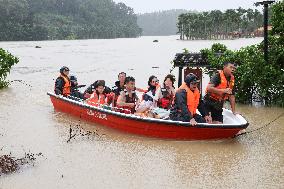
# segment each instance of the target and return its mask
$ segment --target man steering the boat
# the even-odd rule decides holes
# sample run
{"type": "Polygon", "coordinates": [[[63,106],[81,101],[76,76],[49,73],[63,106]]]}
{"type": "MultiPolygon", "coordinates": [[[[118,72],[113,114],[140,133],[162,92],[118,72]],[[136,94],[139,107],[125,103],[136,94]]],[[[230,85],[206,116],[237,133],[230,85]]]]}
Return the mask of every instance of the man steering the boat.
{"type": "Polygon", "coordinates": [[[223,123],[223,114],[222,116],[224,102],[229,99],[231,107],[233,114],[236,114],[235,109],[235,89],[234,82],[235,84],[234,76],[233,74],[236,68],[235,64],[230,62],[225,62],[223,65],[223,70],[219,70],[211,79],[207,87],[205,96],[204,97],[204,101],[206,109],[211,113],[213,121],[214,124],[223,123]]]}
{"type": "Polygon", "coordinates": [[[66,97],[70,95],[71,93],[71,82],[69,78],[69,68],[65,66],[63,66],[60,70],[60,74],[58,78],[56,79],[55,84],[54,91],[56,95],[62,95],[66,97]]]}
{"type": "Polygon", "coordinates": [[[170,115],[170,119],[176,121],[191,122],[189,123],[193,126],[199,123],[211,123],[212,119],[208,112],[206,110],[203,103],[200,99],[200,93],[197,86],[200,81],[201,80],[198,80],[197,76],[192,73],[190,73],[185,77],[185,81],[178,89],[175,95],[173,107],[171,108],[170,115]],[[197,108],[201,114],[201,115],[197,114],[197,108]]]}
{"type": "Polygon", "coordinates": [[[117,100],[117,108],[121,108],[123,113],[128,113],[126,114],[133,113],[131,114],[135,113],[135,108],[138,103],[139,103],[139,99],[135,91],[135,80],[133,77],[129,76],[125,78],[125,89],[122,91],[121,91],[119,96],[117,100]]]}

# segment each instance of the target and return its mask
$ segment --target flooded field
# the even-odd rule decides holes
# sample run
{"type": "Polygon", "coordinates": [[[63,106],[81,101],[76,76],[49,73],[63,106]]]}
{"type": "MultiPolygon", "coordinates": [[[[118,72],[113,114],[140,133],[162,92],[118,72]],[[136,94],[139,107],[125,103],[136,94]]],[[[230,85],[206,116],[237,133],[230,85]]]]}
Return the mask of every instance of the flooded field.
{"type": "MultiPolygon", "coordinates": [[[[134,39],[89,40],[67,41],[19,42],[0,42],[0,46],[20,58],[20,63],[13,67],[8,80],[19,80],[23,82],[13,82],[9,88],[0,91],[0,155],[11,153],[14,157],[23,157],[27,153],[41,154],[32,165],[25,165],[14,173],[0,176],[0,189],[7,189],[27,188],[31,189],[60,188],[204,188],[284,188],[284,115],[263,129],[233,139],[213,141],[177,141],[148,138],[127,134],[99,125],[93,124],[54,110],[49,98],[46,93],[53,90],[55,79],[58,75],[59,68],[64,65],[69,66],[71,72],[77,76],[79,83],[88,85],[98,79],[105,79],[108,86],[112,86],[116,79],[119,72],[123,71],[136,78],[136,85],[140,87],[146,87],[148,77],[154,73],[161,81],[171,68],[170,62],[174,57],[175,53],[181,52],[184,47],[194,52],[206,47],[210,47],[214,42],[222,42],[231,49],[238,49],[242,47],[260,42],[260,38],[222,41],[179,41],[175,35],[170,37],[143,37],[134,39]],[[90,134],[77,135],[68,142],[70,126],[75,132],[90,134]],[[153,39],[158,39],[160,43],[153,43],[153,39]],[[34,48],[38,46],[43,48],[34,48]]],[[[236,110],[245,116],[250,123],[248,131],[262,127],[284,113],[284,108],[254,107],[246,105],[238,105],[236,110]]]]}

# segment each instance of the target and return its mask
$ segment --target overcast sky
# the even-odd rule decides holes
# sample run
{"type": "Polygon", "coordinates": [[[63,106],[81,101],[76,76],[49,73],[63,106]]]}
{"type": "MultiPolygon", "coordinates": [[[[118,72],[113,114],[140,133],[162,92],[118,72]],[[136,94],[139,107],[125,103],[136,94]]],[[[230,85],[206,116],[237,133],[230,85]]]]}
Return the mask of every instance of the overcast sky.
{"type": "MultiPolygon", "coordinates": [[[[246,9],[249,8],[255,9],[254,3],[258,1],[259,0],[113,0],[116,2],[122,2],[131,7],[134,9],[135,13],[139,13],[152,12],[162,10],[177,9],[198,10],[196,11],[212,10],[217,9],[221,10],[225,10],[231,8],[235,9],[241,6],[241,7],[246,9]]],[[[259,6],[258,10],[262,10],[259,6]]]]}

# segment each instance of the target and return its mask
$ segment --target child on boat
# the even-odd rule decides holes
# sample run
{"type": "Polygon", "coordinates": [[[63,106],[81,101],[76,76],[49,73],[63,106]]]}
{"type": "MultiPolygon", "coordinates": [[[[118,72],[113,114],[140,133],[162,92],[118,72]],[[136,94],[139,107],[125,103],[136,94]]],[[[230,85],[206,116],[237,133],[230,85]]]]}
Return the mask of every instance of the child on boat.
{"type": "Polygon", "coordinates": [[[105,87],[105,81],[103,80],[99,80],[96,82],[95,89],[95,90],[91,95],[89,99],[87,99],[87,103],[90,105],[95,106],[105,105],[107,101],[106,94],[104,93],[105,87]]]}

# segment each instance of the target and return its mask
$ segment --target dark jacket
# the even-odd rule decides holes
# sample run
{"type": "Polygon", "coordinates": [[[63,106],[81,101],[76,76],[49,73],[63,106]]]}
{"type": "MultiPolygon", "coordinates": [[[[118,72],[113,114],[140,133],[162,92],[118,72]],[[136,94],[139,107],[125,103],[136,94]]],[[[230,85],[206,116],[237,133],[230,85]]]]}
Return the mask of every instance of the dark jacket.
{"type": "Polygon", "coordinates": [[[125,88],[120,86],[120,81],[116,81],[115,84],[116,85],[112,87],[112,92],[117,96],[119,96],[121,91],[125,90],[123,89],[125,88]]]}
{"type": "Polygon", "coordinates": [[[71,92],[70,96],[75,97],[74,99],[76,100],[80,100],[81,99],[86,100],[86,99],[83,94],[79,91],[79,87],[85,86],[83,85],[80,86],[76,85],[71,81],[71,92]]]}
{"type": "MultiPolygon", "coordinates": [[[[183,89],[177,92],[176,93],[174,101],[174,105],[172,107],[170,111],[170,119],[175,121],[179,121],[188,122],[196,115],[192,115],[188,109],[187,104],[187,94],[186,90],[183,89]]],[[[197,108],[203,117],[210,114],[205,109],[203,101],[200,100],[198,107],[199,108],[197,108]]]]}
{"type": "Polygon", "coordinates": [[[55,86],[54,91],[56,95],[62,95],[63,94],[63,90],[65,83],[64,79],[62,77],[58,77],[55,82],[55,86]]]}

